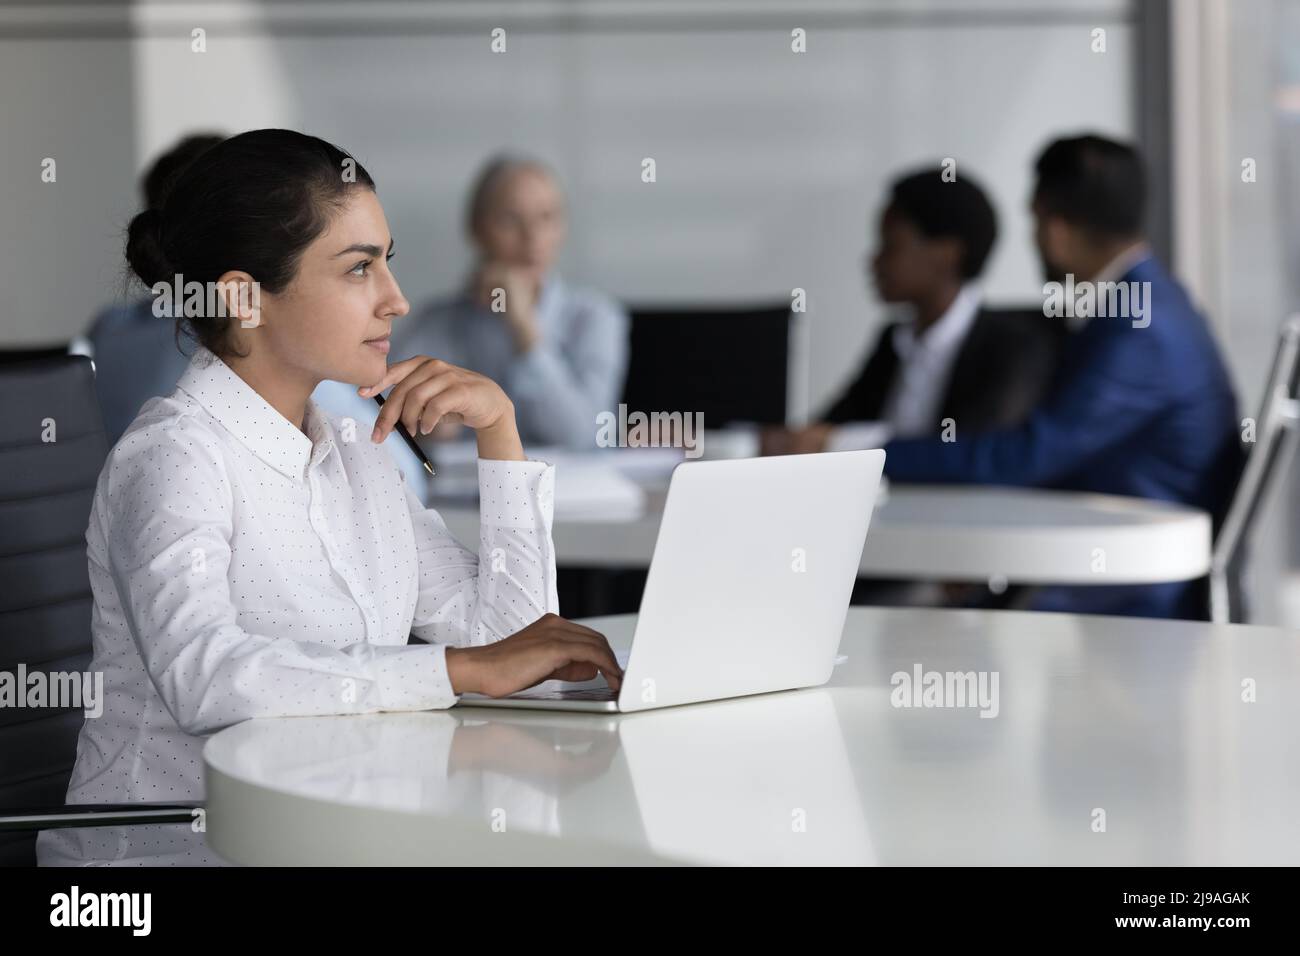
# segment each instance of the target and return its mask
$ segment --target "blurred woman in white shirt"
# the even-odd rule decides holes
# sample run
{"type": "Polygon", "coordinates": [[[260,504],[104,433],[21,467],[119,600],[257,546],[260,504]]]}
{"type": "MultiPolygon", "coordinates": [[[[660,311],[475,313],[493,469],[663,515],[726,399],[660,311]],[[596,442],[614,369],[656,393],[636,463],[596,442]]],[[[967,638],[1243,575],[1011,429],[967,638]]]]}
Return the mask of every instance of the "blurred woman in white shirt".
{"type": "MultiPolygon", "coordinates": [[[[187,310],[184,331],[198,342],[190,364],[171,396],[150,399],[112,450],[97,485],[86,539],[94,603],[92,671],[104,672],[104,714],[82,725],[68,803],[201,801],[203,736],[248,718],[446,708],[467,691],[503,696],[547,679],[588,680],[600,673],[616,688],[622,673],[602,634],[558,617],[551,529],[554,468],[524,456],[511,403],[493,380],[421,354],[387,365],[391,327],[409,308],[389,267],[394,245],[370,175],[351,156],[322,140],[291,131],[258,129],[213,146],[179,178],[162,208],[141,212],[130,224],[126,252],[132,271],[151,289],[198,282],[221,298],[187,310]],[[427,433],[447,415],[477,431],[481,520],[478,557],[455,541],[436,512],[421,506],[383,444],[400,421],[411,434],[427,433]],[[372,435],[356,434],[356,422],[328,417],[309,397],[325,379],[353,384],[366,399],[392,387],[372,435]]],[[[221,864],[195,825],[45,830],[37,841],[41,864],[221,864]]]]}

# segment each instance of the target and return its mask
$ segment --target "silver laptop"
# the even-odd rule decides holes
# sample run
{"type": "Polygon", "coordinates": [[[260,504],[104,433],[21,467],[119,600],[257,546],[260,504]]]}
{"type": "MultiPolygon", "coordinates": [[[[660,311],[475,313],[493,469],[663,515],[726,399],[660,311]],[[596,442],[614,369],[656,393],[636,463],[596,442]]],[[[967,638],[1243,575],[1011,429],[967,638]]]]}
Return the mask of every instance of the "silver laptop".
{"type": "Polygon", "coordinates": [[[831,675],[883,467],[885,452],[876,450],[681,463],[673,473],[620,690],[612,691],[602,678],[584,683],[549,681],[504,698],[464,693],[459,705],[630,712],[825,684],[831,675]]]}

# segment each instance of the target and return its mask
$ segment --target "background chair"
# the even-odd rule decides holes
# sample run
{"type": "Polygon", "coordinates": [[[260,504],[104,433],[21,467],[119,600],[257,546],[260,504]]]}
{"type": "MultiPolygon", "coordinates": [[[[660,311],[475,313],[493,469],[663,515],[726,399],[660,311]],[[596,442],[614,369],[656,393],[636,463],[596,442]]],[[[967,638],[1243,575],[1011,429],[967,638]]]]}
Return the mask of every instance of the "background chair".
{"type": "MultiPolygon", "coordinates": [[[[85,538],[95,486],[109,450],[94,388],[92,360],[69,353],[65,346],[0,352],[0,520],[0,670],[16,674],[19,662],[31,671],[84,673],[90,664],[92,595],[89,581],[85,538]]],[[[78,708],[0,707],[0,865],[34,865],[36,831],[60,826],[95,826],[192,821],[196,804],[64,805],[84,713],[78,708]]]]}
{"type": "Polygon", "coordinates": [[[786,420],[791,306],[785,301],[773,304],[724,308],[643,306],[630,308],[631,323],[629,365],[622,400],[630,411],[703,413],[704,427],[714,430],[739,421],[783,425],[786,420]]]}
{"type": "MultiPolygon", "coordinates": [[[[630,307],[629,363],[621,401],[631,411],[702,413],[705,429],[717,429],[735,423],[785,424],[787,413],[791,325],[790,302],[783,300],[774,303],[727,307],[642,305],[630,307]]],[[[646,570],[564,567],[558,573],[559,604],[567,616],[578,617],[636,611],[645,584],[646,570]]]]}
{"type": "Polygon", "coordinates": [[[1272,486],[1285,470],[1294,449],[1296,431],[1300,423],[1300,403],[1297,399],[1297,389],[1300,384],[1300,316],[1293,316],[1283,324],[1256,423],[1255,444],[1249,454],[1226,514],[1215,540],[1211,562],[1210,585],[1211,619],[1223,623],[1244,620],[1244,601],[1240,581],[1248,540],[1272,486]]]}

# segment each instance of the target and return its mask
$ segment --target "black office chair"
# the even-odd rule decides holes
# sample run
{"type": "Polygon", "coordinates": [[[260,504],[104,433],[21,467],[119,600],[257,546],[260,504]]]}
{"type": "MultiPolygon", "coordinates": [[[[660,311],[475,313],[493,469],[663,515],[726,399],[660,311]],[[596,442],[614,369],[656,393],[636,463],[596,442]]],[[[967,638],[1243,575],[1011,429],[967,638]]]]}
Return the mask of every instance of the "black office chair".
{"type": "Polygon", "coordinates": [[[57,344],[46,346],[28,346],[6,349],[0,349],[0,365],[8,365],[40,359],[55,358],[70,354],[68,344],[57,344]]]}
{"type": "Polygon", "coordinates": [[[1256,423],[1255,439],[1213,546],[1210,579],[1211,620],[1222,623],[1244,621],[1244,596],[1240,581],[1250,535],[1261,514],[1262,508],[1274,483],[1284,472],[1294,450],[1296,433],[1300,425],[1300,316],[1293,316],[1283,324],[1256,423]]]}
{"type": "MultiPolygon", "coordinates": [[[[21,662],[31,672],[85,673],[91,660],[91,597],[85,539],[95,486],[109,450],[94,387],[92,360],[69,352],[65,346],[0,351],[0,568],[0,670],[15,674],[21,662]]],[[[56,827],[191,822],[196,804],[64,805],[84,713],[78,708],[0,707],[0,865],[34,865],[36,831],[56,827]]]]}
{"type": "Polygon", "coordinates": [[[705,427],[713,430],[739,421],[783,425],[786,421],[791,310],[788,300],[780,303],[722,308],[641,306],[630,309],[631,321],[629,364],[622,400],[630,411],[702,413],[705,427]]]}

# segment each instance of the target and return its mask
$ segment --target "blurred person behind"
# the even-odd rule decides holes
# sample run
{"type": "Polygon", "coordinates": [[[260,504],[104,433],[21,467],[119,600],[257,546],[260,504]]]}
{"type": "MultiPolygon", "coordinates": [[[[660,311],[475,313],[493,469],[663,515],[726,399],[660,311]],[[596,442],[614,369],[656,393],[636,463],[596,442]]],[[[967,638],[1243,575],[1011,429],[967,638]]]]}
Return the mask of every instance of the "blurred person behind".
{"type": "Polygon", "coordinates": [[[949,418],[960,428],[985,428],[1016,424],[1025,418],[1046,389],[1058,363],[1065,324],[1041,315],[986,307],[978,282],[997,238],[996,214],[984,191],[968,176],[946,181],[940,166],[904,174],[894,182],[879,220],[877,248],[868,265],[880,298],[901,315],[888,323],[853,381],[807,427],[770,430],[763,435],[763,450],[771,455],[873,447],[891,436],[938,436],[949,418]]]}
{"type": "MultiPolygon", "coordinates": [[[[116,443],[149,397],[169,395],[191,359],[181,351],[178,326],[171,314],[155,315],[155,298],[151,295],[106,307],[96,315],[83,336],[95,365],[95,383],[110,446],[116,443]]],[[[179,174],[197,157],[226,137],[208,133],[188,135],[155,160],[140,181],[144,209],[159,209],[179,174]]]]}
{"type": "MultiPolygon", "coordinates": [[[[1131,496],[1179,503],[1206,510],[1217,524],[1228,504],[1242,464],[1235,393],[1211,329],[1182,286],[1160,265],[1143,236],[1146,176],[1141,157],[1133,147],[1095,134],[1052,141],[1038,157],[1032,204],[1036,241],[1049,285],[1044,287],[1046,312],[1055,289],[1094,290],[1093,300],[1078,297],[1077,326],[1068,339],[1063,366],[1047,395],[1022,425],[976,432],[958,430],[955,442],[929,438],[899,438],[886,444],[885,474],[901,482],[955,482],[1040,487],[1131,496]]],[[[1030,609],[1176,618],[1205,618],[1204,580],[1150,585],[1103,585],[1042,588],[1031,597],[1030,609]]]]}
{"type": "MultiPolygon", "coordinates": [[[[475,370],[499,382],[514,404],[523,442],[582,450],[596,448],[597,413],[616,410],[627,368],[629,320],[624,309],[606,295],[560,278],[554,267],[567,233],[564,199],[555,175],[541,161],[504,153],[491,159],[480,171],[471,190],[465,218],[466,232],[476,251],[476,261],[465,283],[454,295],[428,304],[394,334],[393,355],[427,354],[475,370]]],[[[454,435],[454,426],[440,429],[436,437],[454,435]]]]}

